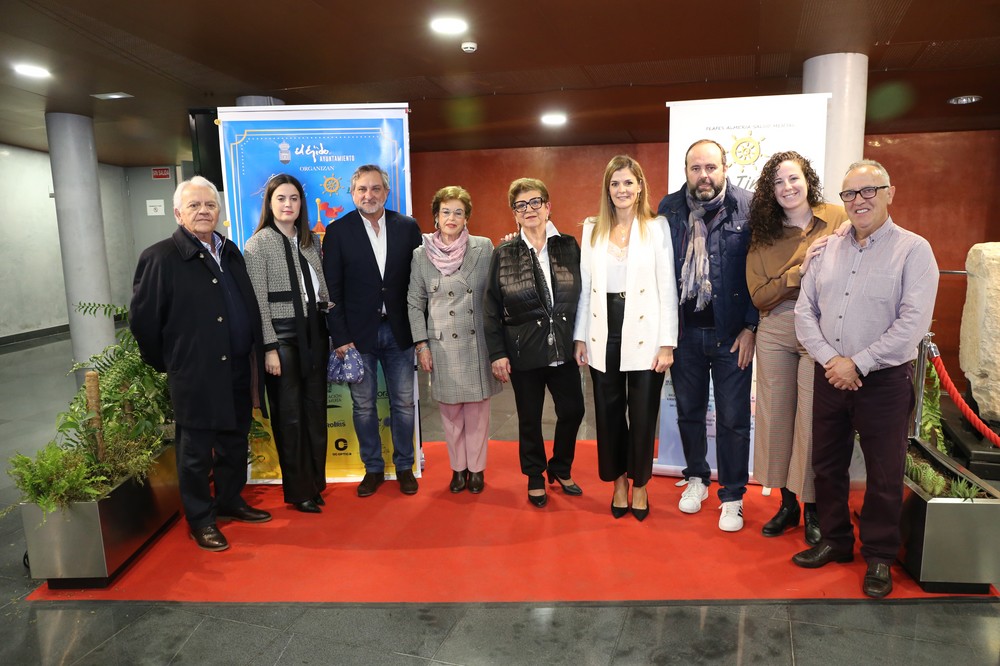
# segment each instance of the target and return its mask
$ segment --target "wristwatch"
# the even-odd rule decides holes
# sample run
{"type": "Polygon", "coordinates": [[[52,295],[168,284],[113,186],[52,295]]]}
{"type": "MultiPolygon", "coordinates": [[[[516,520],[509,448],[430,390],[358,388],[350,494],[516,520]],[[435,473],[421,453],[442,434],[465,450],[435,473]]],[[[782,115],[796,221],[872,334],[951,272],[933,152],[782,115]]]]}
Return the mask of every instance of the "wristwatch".
{"type": "Polygon", "coordinates": [[[757,334],[756,333],[758,329],[758,325],[756,324],[745,324],[744,328],[750,331],[755,334],[757,334]]]}

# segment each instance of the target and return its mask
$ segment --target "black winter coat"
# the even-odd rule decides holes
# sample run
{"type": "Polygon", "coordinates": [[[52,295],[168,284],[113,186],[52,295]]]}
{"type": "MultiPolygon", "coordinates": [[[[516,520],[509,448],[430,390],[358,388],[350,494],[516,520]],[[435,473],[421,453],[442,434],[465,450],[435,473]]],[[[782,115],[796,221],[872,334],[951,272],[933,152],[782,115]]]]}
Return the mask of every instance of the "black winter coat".
{"type": "MultiPolygon", "coordinates": [[[[179,226],[172,236],[147,248],[139,258],[133,284],[133,296],[130,308],[130,326],[144,360],[157,370],[167,373],[177,424],[191,428],[218,430],[242,429],[246,424],[237,424],[233,397],[230,340],[223,286],[208,263],[214,261],[210,254],[179,226]]],[[[226,238],[221,254],[223,270],[228,271],[237,284],[250,321],[254,346],[251,352],[252,396],[254,406],[263,409],[263,342],[259,309],[242,255],[233,243],[226,238]]]]}
{"type": "Polygon", "coordinates": [[[493,254],[484,302],[486,340],[491,362],[507,356],[513,370],[530,370],[546,366],[556,361],[573,362],[573,333],[581,285],[579,244],[573,236],[562,234],[547,239],[554,302],[551,313],[544,298],[545,286],[536,280],[532,265],[531,251],[520,236],[501,244],[493,254]]]}

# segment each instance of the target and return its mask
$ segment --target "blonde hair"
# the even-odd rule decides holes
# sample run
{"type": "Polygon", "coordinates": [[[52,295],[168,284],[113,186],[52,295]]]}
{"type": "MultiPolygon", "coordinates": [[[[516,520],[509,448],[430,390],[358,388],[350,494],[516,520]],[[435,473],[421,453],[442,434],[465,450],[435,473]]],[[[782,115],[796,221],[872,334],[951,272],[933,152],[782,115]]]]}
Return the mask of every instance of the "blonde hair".
{"type": "Polygon", "coordinates": [[[634,214],[639,223],[640,238],[646,239],[647,230],[646,226],[648,221],[654,218],[648,202],[647,185],[643,170],[640,164],[628,155],[619,155],[612,158],[605,169],[602,194],[598,215],[587,220],[596,226],[590,238],[591,246],[595,245],[597,240],[609,237],[611,230],[615,223],[615,211],[609,192],[611,179],[614,173],[623,169],[629,169],[637,180],[641,187],[636,201],[634,214]]]}

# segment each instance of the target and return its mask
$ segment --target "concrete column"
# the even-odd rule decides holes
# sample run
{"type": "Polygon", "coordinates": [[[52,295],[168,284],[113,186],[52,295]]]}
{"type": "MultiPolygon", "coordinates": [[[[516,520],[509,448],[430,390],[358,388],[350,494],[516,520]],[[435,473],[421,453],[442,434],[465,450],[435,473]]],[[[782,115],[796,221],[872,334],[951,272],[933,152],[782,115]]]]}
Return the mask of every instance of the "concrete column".
{"type": "MultiPolygon", "coordinates": [[[[81,363],[115,342],[113,320],[107,317],[85,315],[76,311],[77,304],[83,302],[112,303],[110,279],[104,234],[93,123],[90,117],[63,113],[46,113],[46,124],[68,314],[74,360],[81,363]]],[[[78,383],[82,383],[82,373],[78,373],[78,383]]]]}
{"type": "Polygon", "coordinates": [[[805,61],[803,72],[803,93],[832,93],[828,109],[824,194],[827,200],[840,204],[837,194],[841,189],[844,174],[851,163],[863,158],[867,95],[867,78],[868,56],[860,53],[835,53],[813,57],[805,61]]]}

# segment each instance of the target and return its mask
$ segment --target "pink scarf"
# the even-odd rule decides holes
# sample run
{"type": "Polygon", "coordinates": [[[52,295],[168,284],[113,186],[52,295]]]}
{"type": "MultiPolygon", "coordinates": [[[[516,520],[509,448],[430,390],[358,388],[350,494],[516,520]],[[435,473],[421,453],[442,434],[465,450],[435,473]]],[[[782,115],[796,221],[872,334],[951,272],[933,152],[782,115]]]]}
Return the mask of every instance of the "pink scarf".
{"type": "Polygon", "coordinates": [[[467,249],[469,236],[467,228],[463,228],[462,232],[456,240],[449,245],[443,242],[440,231],[436,231],[431,234],[424,234],[424,249],[429,260],[439,271],[444,276],[452,275],[460,269],[467,249]]]}

